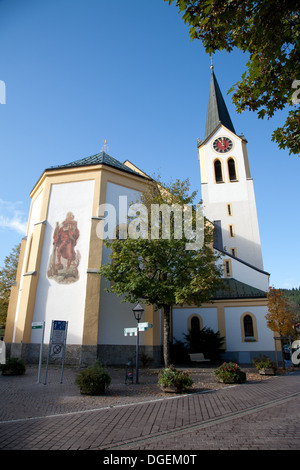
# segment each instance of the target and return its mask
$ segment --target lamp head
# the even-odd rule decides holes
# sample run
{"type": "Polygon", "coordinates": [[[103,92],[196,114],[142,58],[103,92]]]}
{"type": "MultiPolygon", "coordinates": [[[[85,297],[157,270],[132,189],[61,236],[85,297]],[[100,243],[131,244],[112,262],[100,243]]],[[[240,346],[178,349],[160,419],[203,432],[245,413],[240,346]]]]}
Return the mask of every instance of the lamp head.
{"type": "Polygon", "coordinates": [[[144,309],[140,306],[139,302],[133,309],[133,312],[136,320],[139,321],[141,318],[144,311],[144,309]]]}

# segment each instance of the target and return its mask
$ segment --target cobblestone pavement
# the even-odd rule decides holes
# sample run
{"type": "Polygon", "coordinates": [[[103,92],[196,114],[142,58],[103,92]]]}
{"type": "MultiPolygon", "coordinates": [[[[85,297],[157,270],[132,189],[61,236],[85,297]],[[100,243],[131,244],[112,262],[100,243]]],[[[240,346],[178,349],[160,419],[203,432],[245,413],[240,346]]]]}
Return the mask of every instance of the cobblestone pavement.
{"type": "Polygon", "coordinates": [[[179,396],[162,394],[157,385],[157,371],[140,371],[140,384],[124,385],[124,371],[115,369],[109,371],[112,377],[112,384],[107,395],[100,397],[81,396],[74,381],[77,370],[64,368],[63,383],[60,383],[60,368],[49,371],[46,385],[37,382],[37,368],[29,368],[24,376],[14,377],[0,376],[0,450],[100,450],[108,452],[165,451],[185,451],[216,450],[300,450],[299,400],[300,384],[300,371],[263,379],[253,373],[245,384],[232,386],[217,384],[210,369],[191,369],[196,386],[189,395],[179,396]]]}

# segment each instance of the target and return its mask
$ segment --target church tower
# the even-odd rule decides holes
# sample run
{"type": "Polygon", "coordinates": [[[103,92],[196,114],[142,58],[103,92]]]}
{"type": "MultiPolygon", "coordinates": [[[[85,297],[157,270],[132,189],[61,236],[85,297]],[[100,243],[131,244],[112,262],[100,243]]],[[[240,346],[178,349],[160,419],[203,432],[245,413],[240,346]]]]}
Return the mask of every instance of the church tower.
{"type": "Polygon", "coordinates": [[[205,135],[203,140],[198,140],[198,146],[201,180],[201,189],[205,215],[215,226],[215,247],[226,254],[243,261],[258,269],[263,271],[263,264],[253,181],[251,176],[246,146],[247,142],[243,135],[237,135],[234,128],[212,67],[205,135]]]}

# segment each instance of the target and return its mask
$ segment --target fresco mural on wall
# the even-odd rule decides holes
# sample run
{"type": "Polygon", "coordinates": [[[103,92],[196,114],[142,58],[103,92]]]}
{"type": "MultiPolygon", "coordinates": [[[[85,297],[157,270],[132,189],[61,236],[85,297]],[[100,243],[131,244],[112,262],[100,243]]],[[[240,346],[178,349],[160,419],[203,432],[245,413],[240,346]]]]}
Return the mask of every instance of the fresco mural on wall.
{"type": "Polygon", "coordinates": [[[48,271],[48,277],[55,280],[58,283],[63,284],[67,284],[78,281],[79,277],[78,266],[80,262],[80,252],[75,249],[80,234],[76,221],[72,212],[68,212],[64,221],[60,223],[56,221],[56,225],[53,236],[53,249],[50,257],[48,271]]]}

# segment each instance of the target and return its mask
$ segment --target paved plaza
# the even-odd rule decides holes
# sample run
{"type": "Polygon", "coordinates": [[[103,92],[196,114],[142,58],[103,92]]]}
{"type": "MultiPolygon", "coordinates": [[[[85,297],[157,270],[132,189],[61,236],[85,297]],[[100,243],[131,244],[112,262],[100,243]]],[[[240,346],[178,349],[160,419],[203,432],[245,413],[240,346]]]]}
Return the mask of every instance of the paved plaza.
{"type": "Polygon", "coordinates": [[[65,367],[61,384],[61,368],[50,367],[45,385],[43,381],[44,376],[42,371],[40,384],[36,367],[29,367],[24,376],[0,377],[0,450],[100,450],[112,453],[146,451],[172,451],[186,454],[186,459],[204,450],[300,450],[299,394],[300,390],[300,371],[292,371],[282,375],[262,379],[259,375],[252,374],[245,384],[224,386],[213,382],[211,369],[192,369],[197,387],[188,394],[180,396],[163,394],[157,385],[157,370],[140,370],[140,384],[124,384],[124,369],[108,369],[112,377],[111,387],[105,396],[95,397],[81,395],[75,383],[76,369],[65,367]]]}

